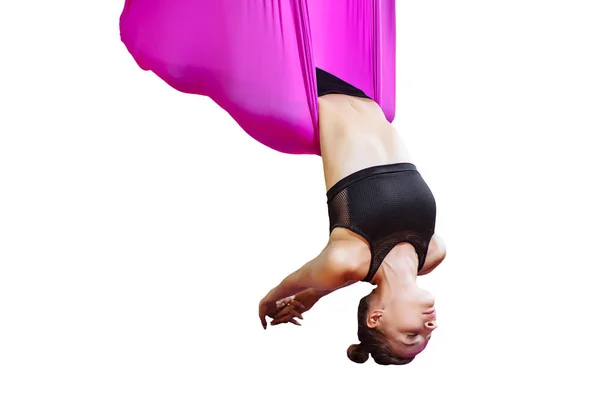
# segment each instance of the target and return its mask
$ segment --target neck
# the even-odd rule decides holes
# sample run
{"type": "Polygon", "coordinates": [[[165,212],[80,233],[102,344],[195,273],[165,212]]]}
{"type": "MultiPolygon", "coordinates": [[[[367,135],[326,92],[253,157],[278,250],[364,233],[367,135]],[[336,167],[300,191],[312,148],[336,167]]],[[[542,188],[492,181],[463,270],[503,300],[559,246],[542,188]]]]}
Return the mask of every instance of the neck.
{"type": "Polygon", "coordinates": [[[377,285],[377,290],[383,295],[396,293],[400,290],[406,290],[417,286],[416,280],[418,272],[418,260],[414,249],[410,246],[399,245],[392,250],[385,259],[376,274],[372,282],[377,285]]]}

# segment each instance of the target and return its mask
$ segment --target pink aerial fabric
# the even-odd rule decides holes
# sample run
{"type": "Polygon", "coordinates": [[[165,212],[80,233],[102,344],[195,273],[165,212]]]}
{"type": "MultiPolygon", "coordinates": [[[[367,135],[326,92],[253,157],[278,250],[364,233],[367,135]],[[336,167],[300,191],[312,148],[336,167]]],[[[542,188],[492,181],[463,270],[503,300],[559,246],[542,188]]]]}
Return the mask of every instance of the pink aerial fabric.
{"type": "Polygon", "coordinates": [[[259,142],[277,151],[292,154],[320,154],[318,122],[318,109],[315,66],[325,70],[359,88],[379,104],[391,123],[395,114],[395,0],[126,0],[120,21],[121,39],[141,69],[152,71],[169,85],[181,92],[208,96],[232,116],[242,129],[259,142]]]}

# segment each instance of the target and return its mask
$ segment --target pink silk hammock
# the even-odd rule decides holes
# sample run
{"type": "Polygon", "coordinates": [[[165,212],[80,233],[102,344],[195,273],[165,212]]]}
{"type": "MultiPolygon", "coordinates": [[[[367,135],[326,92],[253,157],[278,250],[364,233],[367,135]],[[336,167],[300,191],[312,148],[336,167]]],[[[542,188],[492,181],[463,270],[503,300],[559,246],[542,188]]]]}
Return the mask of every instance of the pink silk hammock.
{"type": "Polygon", "coordinates": [[[175,89],[185,93],[207,96],[232,116],[244,131],[260,143],[283,153],[320,155],[316,76],[315,67],[321,68],[360,89],[380,105],[388,121],[392,122],[395,114],[395,0],[126,0],[120,20],[121,39],[141,69],[151,71],[175,89]]]}

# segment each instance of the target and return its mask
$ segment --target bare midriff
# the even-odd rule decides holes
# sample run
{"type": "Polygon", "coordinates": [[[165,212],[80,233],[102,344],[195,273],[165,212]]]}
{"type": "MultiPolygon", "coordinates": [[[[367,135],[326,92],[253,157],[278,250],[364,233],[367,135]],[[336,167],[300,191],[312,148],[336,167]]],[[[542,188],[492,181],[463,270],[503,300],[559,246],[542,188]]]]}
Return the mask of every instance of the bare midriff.
{"type": "Polygon", "coordinates": [[[328,190],[337,182],[347,176],[362,169],[380,165],[408,162],[412,162],[410,155],[397,131],[386,119],[381,109],[373,100],[335,94],[319,97],[319,119],[321,154],[323,163],[326,188],[328,190]]]}

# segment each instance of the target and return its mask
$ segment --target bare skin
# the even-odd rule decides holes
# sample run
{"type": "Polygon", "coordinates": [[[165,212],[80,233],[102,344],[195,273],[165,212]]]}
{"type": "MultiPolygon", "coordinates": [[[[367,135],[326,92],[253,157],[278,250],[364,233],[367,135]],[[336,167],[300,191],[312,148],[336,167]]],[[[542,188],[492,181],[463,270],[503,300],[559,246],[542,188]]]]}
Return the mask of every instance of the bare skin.
{"type": "MultiPolygon", "coordinates": [[[[296,325],[301,325],[295,318],[303,319],[302,314],[309,310],[321,298],[335,291],[351,285],[358,281],[352,280],[335,289],[331,290],[323,289],[319,290],[312,288],[306,289],[294,295],[278,300],[277,305],[278,311],[271,322],[271,325],[277,325],[283,323],[292,323],[296,325]]],[[[430,243],[423,268],[418,272],[418,276],[426,275],[433,271],[444,259],[446,254],[445,245],[441,238],[435,234],[430,243]]],[[[411,255],[410,248],[405,246],[399,245],[390,254],[388,259],[386,259],[371,282],[378,285],[384,283],[381,274],[391,267],[390,260],[405,252],[411,255]]],[[[410,274],[406,274],[409,283],[416,283],[416,277],[410,274]]],[[[408,266],[416,268],[417,264],[413,264],[409,262],[408,266]]],[[[356,275],[360,275],[364,271],[360,268],[356,275]]],[[[397,263],[392,260],[393,265],[397,263]]],[[[408,285],[404,285],[406,290],[408,285]]],[[[377,300],[373,304],[377,304],[377,300]]]]}
{"type": "Polygon", "coordinates": [[[362,169],[378,165],[413,161],[402,140],[393,126],[388,122],[379,106],[373,100],[337,94],[331,94],[319,97],[319,121],[321,150],[326,188],[327,191],[338,181],[347,176],[362,169]]]}
{"type": "MultiPolygon", "coordinates": [[[[330,189],[336,182],[353,173],[372,166],[413,161],[401,138],[393,126],[388,122],[379,106],[373,100],[335,94],[319,97],[320,141],[326,190],[330,189]]],[[[375,327],[384,332],[392,344],[395,354],[404,357],[412,357],[424,349],[432,332],[436,328],[433,296],[416,285],[416,276],[430,274],[444,259],[446,254],[445,245],[439,236],[433,235],[424,266],[417,274],[418,260],[414,247],[407,243],[398,244],[388,255],[371,282],[377,285],[367,323],[368,327],[375,327]]],[[[267,327],[266,315],[273,318],[272,325],[287,322],[298,324],[295,318],[301,318],[306,307],[291,296],[303,297],[310,307],[321,297],[361,280],[367,275],[371,257],[368,244],[362,237],[344,228],[334,228],[324,249],[319,255],[291,274],[265,296],[259,306],[259,314],[263,328],[267,327]]]]}

